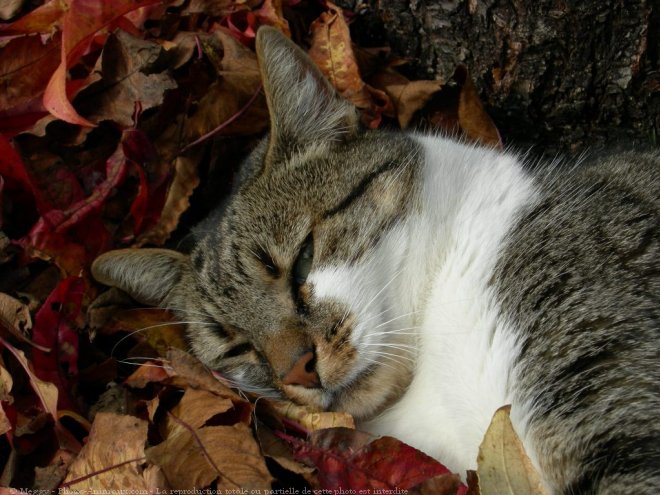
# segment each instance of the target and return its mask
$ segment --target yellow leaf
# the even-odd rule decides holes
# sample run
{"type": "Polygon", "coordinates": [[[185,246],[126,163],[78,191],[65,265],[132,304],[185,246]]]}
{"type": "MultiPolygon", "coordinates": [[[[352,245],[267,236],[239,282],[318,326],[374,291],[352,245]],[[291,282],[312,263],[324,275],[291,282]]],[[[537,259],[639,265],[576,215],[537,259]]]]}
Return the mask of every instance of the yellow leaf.
{"type": "Polygon", "coordinates": [[[548,495],[539,476],[526,453],[522,444],[511,423],[509,415],[511,406],[504,406],[496,411],[479,448],[477,474],[482,495],[548,495]]]}
{"type": "Polygon", "coordinates": [[[147,439],[147,422],[132,416],[122,416],[111,413],[99,412],[96,416],[89,437],[88,441],[70,467],[66,478],[62,486],[75,490],[102,490],[123,489],[130,487],[136,489],[146,489],[147,483],[142,474],[142,465],[145,460],[144,446],[147,439]]]}

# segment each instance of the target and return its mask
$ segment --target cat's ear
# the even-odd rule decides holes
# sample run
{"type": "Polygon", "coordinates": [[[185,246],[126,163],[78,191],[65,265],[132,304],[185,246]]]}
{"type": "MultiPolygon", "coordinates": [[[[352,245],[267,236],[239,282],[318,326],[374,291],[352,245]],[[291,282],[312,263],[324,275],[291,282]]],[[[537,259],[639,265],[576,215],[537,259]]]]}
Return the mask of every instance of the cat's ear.
{"type": "Polygon", "coordinates": [[[300,48],[273,27],[261,27],[257,33],[256,48],[271,120],[269,145],[266,157],[266,166],[284,158],[293,150],[319,141],[335,141],[349,136],[357,131],[359,123],[357,112],[354,106],[339,96],[314,63],[300,48]]]}
{"type": "Polygon", "coordinates": [[[138,302],[146,305],[163,307],[176,304],[172,299],[176,291],[173,290],[191,270],[188,256],[171,250],[163,249],[121,249],[102,254],[92,264],[91,271],[94,278],[100,283],[121,289],[138,302]]]}

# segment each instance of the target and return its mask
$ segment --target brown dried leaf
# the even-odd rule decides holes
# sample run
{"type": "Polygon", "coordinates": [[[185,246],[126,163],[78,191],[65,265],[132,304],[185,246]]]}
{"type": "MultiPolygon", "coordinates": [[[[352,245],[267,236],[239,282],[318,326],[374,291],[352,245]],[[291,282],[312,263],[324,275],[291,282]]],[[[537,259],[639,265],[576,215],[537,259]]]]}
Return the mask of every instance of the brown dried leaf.
{"type": "Polygon", "coordinates": [[[166,371],[163,366],[153,361],[147,361],[136,370],[125,380],[124,385],[132,388],[141,389],[152,383],[160,383],[168,379],[170,375],[166,371]]]}
{"type": "MultiPolygon", "coordinates": [[[[24,342],[32,343],[26,334],[32,327],[32,322],[30,313],[28,307],[20,301],[4,293],[0,293],[0,326],[6,329],[13,335],[24,342]]],[[[41,350],[49,351],[45,347],[41,350]]]]}
{"type": "MultiPolygon", "coordinates": [[[[191,427],[196,429],[202,427],[212,418],[217,415],[224,413],[233,408],[233,402],[229,399],[218,397],[217,395],[207,391],[188,388],[185,392],[179,403],[171,410],[171,414],[191,427]]],[[[172,431],[176,431],[181,428],[180,423],[175,421],[168,417],[168,429],[172,431]]]]}
{"type": "Polygon", "coordinates": [[[140,466],[144,461],[145,454],[144,447],[147,437],[147,422],[131,416],[122,416],[110,413],[100,412],[96,417],[86,444],[70,467],[65,481],[62,486],[76,490],[102,490],[123,489],[130,487],[136,489],[146,489],[147,485],[140,466]]]}
{"type": "MultiPolygon", "coordinates": [[[[222,53],[222,60],[217,62],[219,79],[211,84],[197,106],[197,110],[186,123],[185,138],[187,142],[192,142],[223,124],[241,111],[259,89],[262,84],[255,53],[247,48],[221,28],[211,36],[202,38],[202,47],[210,60],[217,60],[218,53],[222,53]]],[[[249,135],[258,133],[264,130],[269,122],[265,98],[260,94],[241,116],[222,130],[220,134],[241,135],[249,135]]]]}
{"type": "Polygon", "coordinates": [[[44,467],[35,466],[35,476],[34,483],[32,487],[33,490],[43,490],[51,493],[55,493],[65,477],[69,466],[74,461],[74,455],[64,450],[60,450],[55,455],[48,466],[44,467]]]}
{"type": "Polygon", "coordinates": [[[441,80],[423,80],[411,81],[402,75],[391,69],[389,69],[374,76],[371,81],[376,87],[384,90],[390,98],[394,106],[399,124],[401,128],[406,128],[409,124],[416,112],[422,109],[435,93],[441,90],[444,84],[441,80]]]}
{"type": "Polygon", "coordinates": [[[244,10],[259,3],[259,0],[191,0],[182,12],[184,14],[198,14],[203,13],[215,17],[220,17],[225,16],[239,10],[244,10]]]}
{"type": "Polygon", "coordinates": [[[23,351],[17,349],[3,340],[2,345],[11,352],[13,356],[17,359],[27,374],[32,388],[37,396],[41,405],[46,413],[50,414],[53,419],[57,419],[58,388],[53,384],[39,379],[35,374],[23,351]]]}
{"type": "Polygon", "coordinates": [[[12,425],[3,408],[1,404],[0,406],[0,436],[12,430],[12,425]]]}
{"type": "Polygon", "coordinates": [[[463,81],[459,98],[458,113],[458,118],[460,126],[468,138],[479,143],[501,149],[503,146],[500,135],[493,121],[486,111],[480,99],[476,88],[467,70],[464,66],[459,66],[454,77],[463,81]]]}
{"type": "Polygon", "coordinates": [[[268,400],[263,399],[259,404],[260,407],[264,406],[266,410],[277,416],[289,419],[297,423],[305,429],[309,431],[314,431],[327,428],[344,427],[354,429],[355,425],[354,419],[350,414],[342,412],[319,412],[311,410],[303,406],[297,405],[291,402],[268,400]]]}
{"type": "Polygon", "coordinates": [[[327,0],[326,5],[328,10],[320,15],[311,25],[312,39],[308,54],[339,93],[343,97],[350,101],[358,108],[364,111],[365,123],[370,127],[377,127],[380,122],[381,114],[390,110],[392,103],[385,92],[367,85],[361,78],[356,58],[352,48],[349,28],[341,9],[327,0]]]}
{"type": "Polygon", "coordinates": [[[44,45],[40,36],[25,36],[13,39],[0,49],[0,97],[0,111],[6,111],[12,108],[16,108],[34,101],[43,94],[51,76],[59,64],[60,43],[58,38],[44,45]]]}
{"type": "Polygon", "coordinates": [[[172,369],[172,375],[180,378],[184,380],[192,387],[209,391],[221,397],[227,398],[231,399],[234,403],[240,402],[249,405],[248,402],[237,394],[213,375],[210,370],[206,367],[198,360],[189,354],[179,349],[173,348],[168,351],[167,357],[172,369]]]}
{"type": "Polygon", "coordinates": [[[159,466],[173,489],[187,489],[191,487],[207,487],[218,478],[218,489],[234,489],[239,488],[259,490],[270,489],[272,478],[249,427],[241,423],[231,426],[211,426],[193,430],[182,428],[158,445],[146,450],[148,460],[159,466]]]}
{"type": "Polygon", "coordinates": [[[0,362],[0,401],[4,401],[10,403],[12,403],[11,391],[13,386],[13,380],[8,370],[0,362]]]}
{"type": "Polygon", "coordinates": [[[535,495],[547,495],[539,476],[526,453],[522,444],[512,425],[509,417],[511,406],[503,406],[496,411],[480,446],[477,461],[478,465],[477,472],[479,480],[479,485],[482,495],[498,495],[504,493],[509,493],[535,495]]]}
{"type": "MultiPolygon", "coordinates": [[[[169,74],[158,70],[156,64],[164,49],[157,43],[136,38],[121,30],[109,36],[100,59],[95,70],[102,74],[102,80],[89,88],[89,105],[93,106],[88,117],[95,121],[112,120],[125,127],[129,127],[133,124],[136,103],[140,105],[142,111],[162,104],[164,92],[177,86],[169,74]]],[[[80,100],[85,98],[81,96],[78,101],[82,109],[84,105],[80,100]]]]}

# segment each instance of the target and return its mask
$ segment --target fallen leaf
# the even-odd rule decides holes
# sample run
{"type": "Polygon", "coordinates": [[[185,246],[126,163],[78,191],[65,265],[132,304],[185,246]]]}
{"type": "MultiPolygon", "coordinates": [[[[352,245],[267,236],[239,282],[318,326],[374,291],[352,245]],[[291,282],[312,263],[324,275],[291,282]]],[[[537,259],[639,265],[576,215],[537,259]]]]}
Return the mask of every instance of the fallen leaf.
{"type": "Polygon", "coordinates": [[[430,119],[431,123],[437,127],[443,128],[450,134],[459,134],[471,141],[479,143],[483,145],[502,149],[503,145],[499,132],[494,123],[483,107],[477,91],[466,68],[460,64],[452,77],[453,84],[443,89],[441,96],[436,103],[439,108],[432,109],[430,119]]]}
{"type": "Polygon", "coordinates": [[[182,421],[192,428],[196,429],[202,427],[215,416],[222,414],[233,408],[233,404],[231,400],[220,397],[208,391],[189,388],[185,390],[182,400],[169,412],[179,420],[175,422],[168,418],[169,429],[174,430],[181,428],[180,423],[182,421]]]}
{"type": "Polygon", "coordinates": [[[0,436],[4,435],[8,432],[12,432],[13,426],[10,420],[6,414],[4,410],[4,406],[0,403],[0,436]]]}
{"type": "MultiPolygon", "coordinates": [[[[139,131],[126,129],[114,153],[106,161],[106,177],[92,191],[89,195],[73,202],[65,208],[51,209],[43,214],[27,235],[18,241],[30,256],[53,261],[68,275],[78,275],[84,268],[88,267],[96,256],[109,248],[110,235],[100,218],[100,212],[106,200],[125,179],[128,171],[128,163],[124,145],[132,140],[139,131]]],[[[74,175],[70,180],[72,187],[79,183],[74,175]]]]}
{"type": "Polygon", "coordinates": [[[20,10],[25,0],[3,0],[0,4],[0,19],[4,20],[8,20],[15,16],[20,10]]]}
{"type": "Polygon", "coordinates": [[[341,95],[363,111],[364,118],[368,127],[374,128],[379,125],[382,113],[390,111],[392,103],[385,92],[367,85],[361,78],[355,55],[352,48],[349,28],[341,9],[329,1],[325,1],[328,11],[322,13],[312,24],[310,28],[312,35],[311,45],[308,54],[341,95]]]}
{"type": "Polygon", "coordinates": [[[496,411],[480,446],[477,461],[478,466],[477,470],[478,482],[482,495],[498,495],[504,493],[543,495],[547,494],[539,476],[526,453],[522,444],[512,425],[509,417],[511,406],[503,406],[496,411]]]}
{"type": "Polygon", "coordinates": [[[35,9],[10,24],[0,25],[0,32],[4,35],[21,35],[39,33],[45,34],[50,33],[55,29],[60,26],[61,17],[65,13],[67,6],[66,0],[49,0],[35,9]]]}
{"type": "MultiPolygon", "coordinates": [[[[12,108],[21,106],[33,100],[40,102],[39,98],[44,92],[47,84],[58,64],[58,56],[60,49],[60,41],[58,36],[45,44],[39,35],[34,36],[24,36],[12,39],[4,47],[0,48],[0,110],[0,115],[12,108]]],[[[34,112],[38,108],[33,108],[34,112]]]]}
{"type": "MultiPolygon", "coordinates": [[[[348,489],[411,489],[437,476],[448,474],[453,476],[446,467],[425,454],[402,442],[391,437],[383,437],[376,439],[371,435],[346,428],[334,428],[312,432],[306,441],[282,434],[293,446],[296,459],[310,462],[319,469],[319,480],[322,488],[331,489],[341,488],[348,489]]],[[[443,486],[455,486],[446,479],[442,479],[443,486]]]]}
{"type": "Polygon", "coordinates": [[[184,14],[206,14],[213,17],[223,17],[239,10],[244,10],[259,3],[259,0],[190,0],[183,11],[184,14]]]}
{"type": "Polygon", "coordinates": [[[0,362],[0,401],[10,403],[14,400],[11,396],[11,392],[13,385],[13,380],[10,374],[4,366],[0,362]]]}
{"type": "Polygon", "coordinates": [[[223,53],[217,80],[211,84],[197,106],[195,113],[186,121],[185,134],[186,142],[192,142],[216,128],[222,125],[234,116],[240,113],[240,118],[236,119],[222,129],[222,134],[239,135],[257,134],[267,128],[268,118],[265,97],[260,94],[249,106],[246,110],[242,111],[247,102],[253,100],[254,94],[261,88],[261,79],[255,53],[239,43],[224,30],[220,29],[211,37],[202,38],[202,47],[211,59],[218,52],[223,53]]]}
{"type": "Polygon", "coordinates": [[[167,356],[171,369],[172,376],[179,377],[192,387],[207,390],[219,396],[232,399],[234,403],[244,403],[249,406],[248,402],[237,394],[213,375],[211,371],[197,359],[184,351],[176,348],[171,348],[168,352],[167,356]]]}
{"type": "Polygon", "coordinates": [[[147,422],[132,416],[122,416],[110,413],[99,412],[96,416],[86,444],[70,466],[62,487],[74,490],[118,490],[130,487],[135,490],[146,489],[146,482],[142,474],[142,465],[145,460],[145,452],[144,448],[147,438],[147,422]]]}
{"type": "Polygon", "coordinates": [[[275,27],[289,37],[291,36],[288,23],[283,14],[283,0],[264,0],[260,8],[254,11],[260,25],[270,25],[275,27]]]}
{"type": "Polygon", "coordinates": [[[153,361],[148,361],[144,363],[136,370],[124,381],[124,385],[132,388],[141,389],[152,383],[160,383],[168,379],[170,376],[164,368],[163,365],[153,361]]]}
{"type": "Polygon", "coordinates": [[[37,490],[43,490],[51,493],[55,493],[67,474],[67,470],[69,466],[74,459],[74,455],[67,451],[59,450],[50,462],[48,466],[42,467],[39,466],[35,467],[35,476],[34,483],[32,487],[33,493],[37,490]]]}
{"type": "Polygon", "coordinates": [[[27,359],[22,351],[17,349],[0,337],[0,344],[8,350],[16,359],[22,367],[28,376],[30,384],[38,399],[44,411],[49,414],[53,419],[57,419],[58,388],[53,384],[43,381],[37,377],[27,359]]]}
{"type": "Polygon", "coordinates": [[[184,156],[178,156],[174,162],[174,175],[157,222],[140,235],[135,242],[134,247],[140,247],[146,244],[157,245],[163,245],[178,225],[180,217],[189,208],[189,200],[193,192],[199,183],[197,160],[184,156]]]}
{"type": "Polygon", "coordinates": [[[276,462],[282,467],[287,470],[304,477],[308,482],[315,481],[314,473],[316,468],[308,466],[294,460],[293,455],[289,446],[284,440],[275,435],[271,429],[267,425],[260,424],[256,431],[256,435],[263,454],[276,462]]]}
{"type": "Polygon", "coordinates": [[[484,108],[479,97],[477,90],[467,70],[464,66],[459,66],[453,78],[463,82],[460,96],[458,110],[458,116],[460,125],[468,138],[479,143],[501,149],[503,146],[499,132],[493,121],[484,108]]]}
{"type": "Polygon", "coordinates": [[[264,399],[258,402],[260,411],[265,411],[278,417],[286,418],[296,423],[309,432],[327,428],[342,427],[355,429],[355,424],[354,420],[350,414],[342,412],[323,412],[313,411],[303,406],[297,405],[291,402],[279,401],[267,399],[264,399]]]}
{"type": "Polygon", "coordinates": [[[100,81],[89,86],[78,98],[79,108],[90,108],[86,113],[88,118],[96,122],[103,120],[111,120],[126,128],[131,127],[134,123],[136,103],[140,105],[141,110],[145,111],[162,103],[164,92],[176,87],[176,83],[168,73],[156,65],[164,50],[160,45],[152,41],[138,39],[123,31],[119,30],[109,36],[104,46],[101,57],[94,70],[102,76],[100,81]]]}
{"type": "Polygon", "coordinates": [[[209,426],[197,429],[191,427],[179,429],[162,443],[154,447],[147,449],[146,453],[149,460],[160,467],[172,489],[183,490],[192,487],[208,487],[217,479],[217,489],[234,489],[265,490],[271,488],[272,478],[249,427],[241,422],[231,426],[209,426]]]}
{"type": "Polygon", "coordinates": [[[78,347],[78,334],[72,325],[80,313],[85,287],[83,280],[78,277],[70,277],[61,281],[51,293],[35,316],[33,339],[35,343],[50,350],[46,352],[35,348],[32,355],[35,373],[42,379],[55,384],[59,388],[58,401],[59,406],[64,409],[77,409],[70,395],[73,382],[71,378],[77,374],[78,347]]]}
{"type": "Polygon", "coordinates": [[[370,81],[374,86],[383,90],[388,94],[394,106],[399,124],[401,128],[406,128],[411,121],[415,113],[423,108],[433,95],[440,91],[444,85],[443,81],[437,80],[423,80],[411,81],[402,75],[392,69],[388,69],[376,74],[370,81]]]}
{"type": "Polygon", "coordinates": [[[103,327],[103,334],[110,334],[120,331],[127,331],[146,341],[160,356],[165,356],[169,348],[174,347],[186,350],[187,346],[185,339],[185,328],[172,313],[166,310],[154,308],[139,308],[131,309],[115,310],[110,318],[103,327]]]}
{"type": "Polygon", "coordinates": [[[31,341],[28,337],[28,333],[32,326],[32,321],[28,307],[20,301],[4,293],[0,293],[0,326],[4,328],[20,340],[36,347],[45,352],[49,351],[49,348],[41,346],[31,341]]]}
{"type": "Polygon", "coordinates": [[[87,126],[94,126],[95,124],[80,116],[70,102],[67,92],[67,70],[80,59],[87,49],[95,34],[115,20],[135,9],[157,3],[162,0],[115,0],[111,2],[100,2],[93,0],[69,0],[68,8],[62,17],[62,39],[60,63],[50,80],[44,93],[44,105],[48,111],[57,117],[69,123],[87,126]]]}

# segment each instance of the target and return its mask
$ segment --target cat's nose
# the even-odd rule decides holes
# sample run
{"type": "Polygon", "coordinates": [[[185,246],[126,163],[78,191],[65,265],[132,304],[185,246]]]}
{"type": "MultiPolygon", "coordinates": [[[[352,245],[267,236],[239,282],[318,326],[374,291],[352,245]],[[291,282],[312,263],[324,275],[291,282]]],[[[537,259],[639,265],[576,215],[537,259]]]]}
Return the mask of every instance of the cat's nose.
{"type": "Polygon", "coordinates": [[[301,355],[281,381],[286,385],[299,385],[308,388],[315,388],[320,386],[320,379],[316,369],[316,354],[312,351],[308,351],[301,355]]]}

